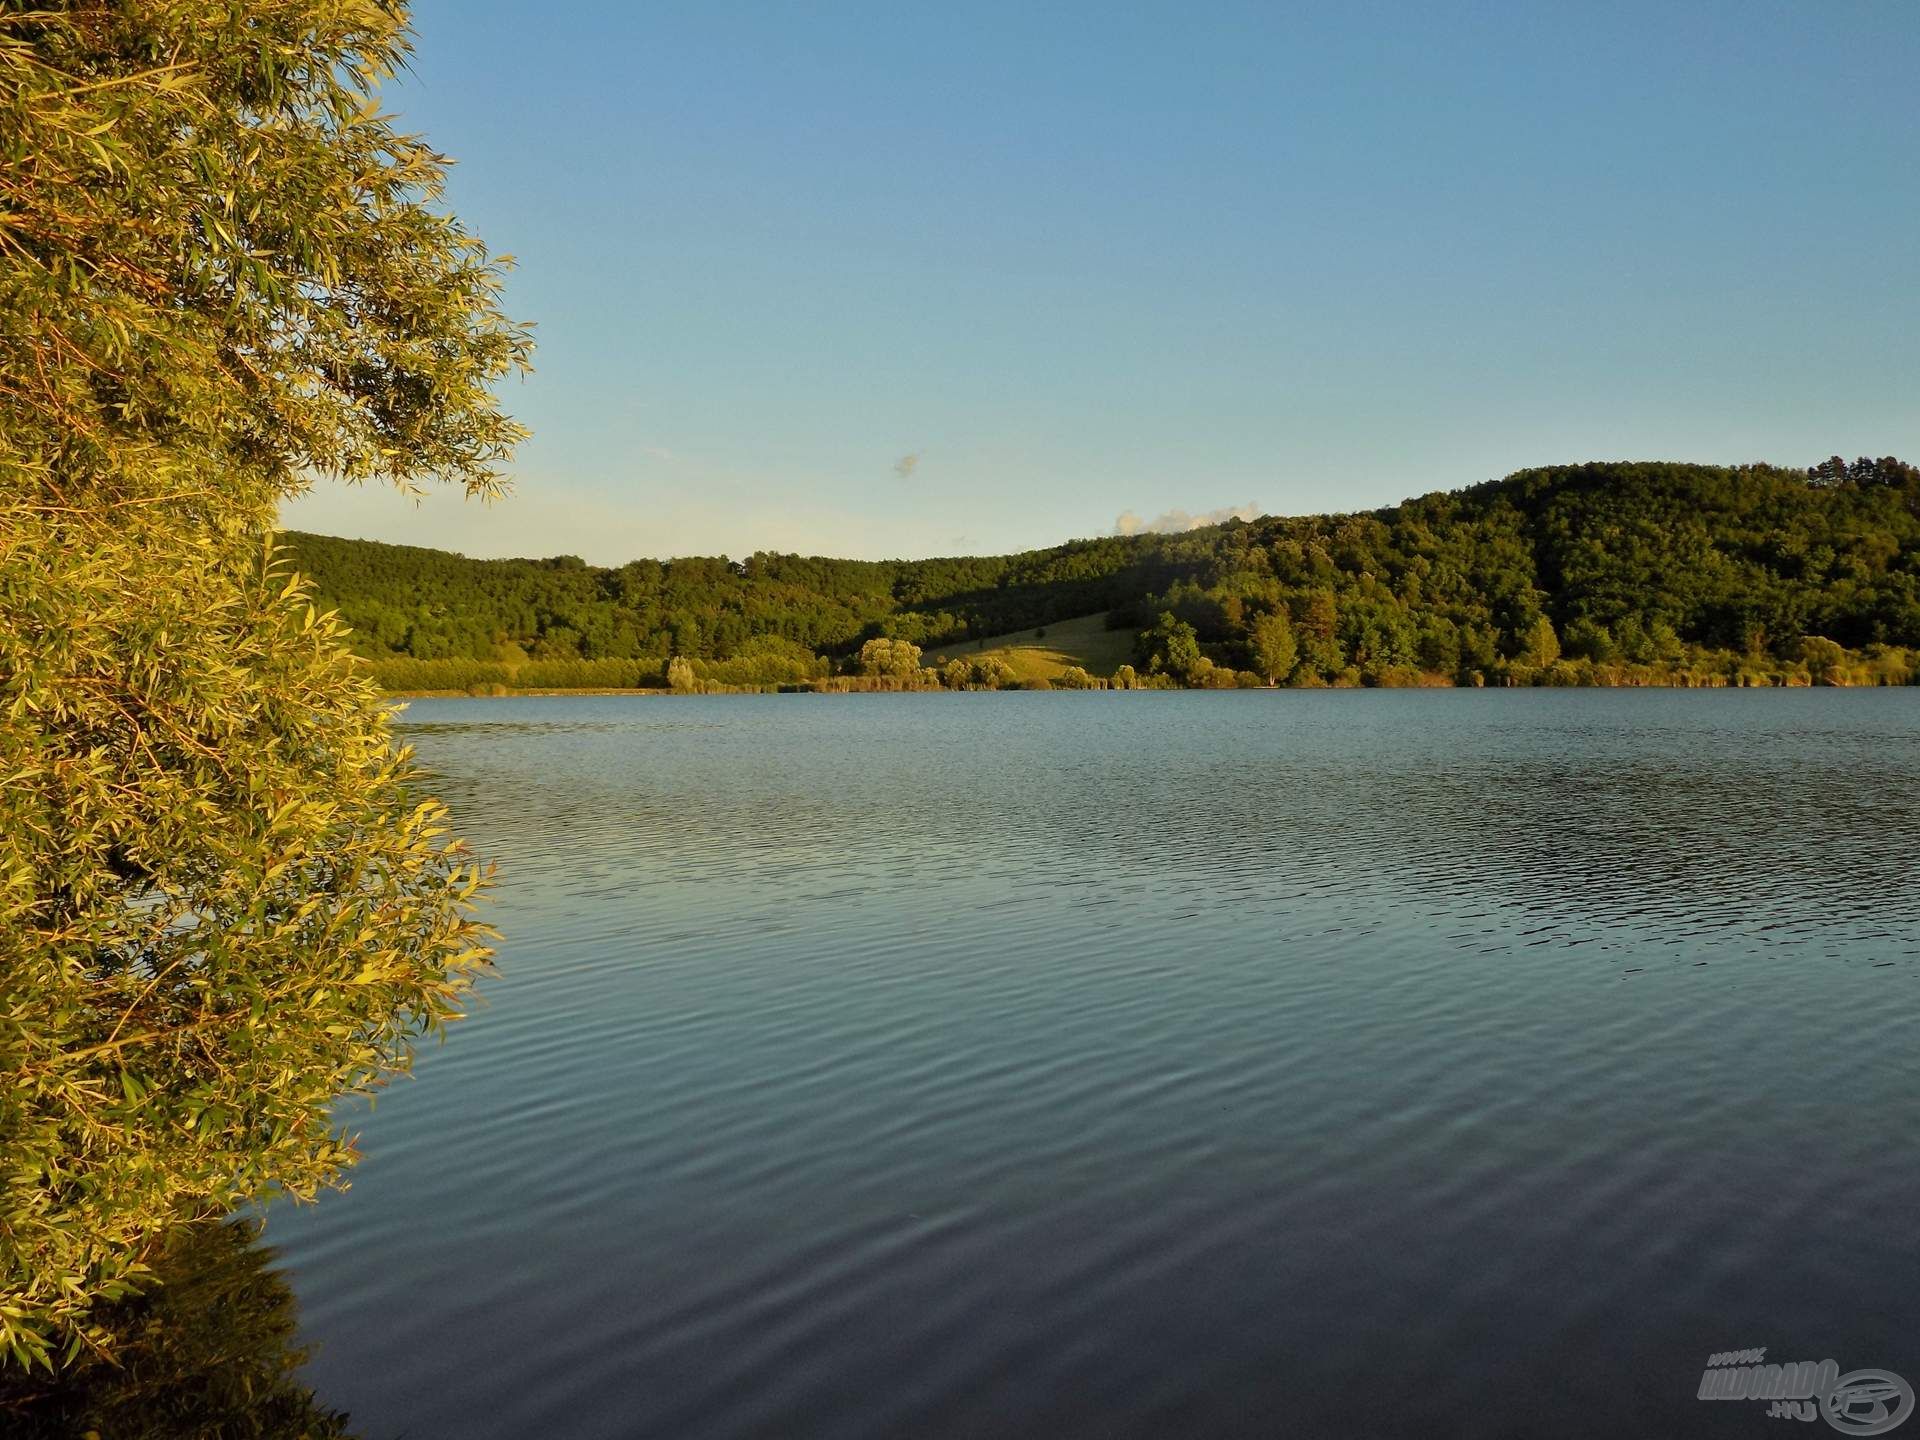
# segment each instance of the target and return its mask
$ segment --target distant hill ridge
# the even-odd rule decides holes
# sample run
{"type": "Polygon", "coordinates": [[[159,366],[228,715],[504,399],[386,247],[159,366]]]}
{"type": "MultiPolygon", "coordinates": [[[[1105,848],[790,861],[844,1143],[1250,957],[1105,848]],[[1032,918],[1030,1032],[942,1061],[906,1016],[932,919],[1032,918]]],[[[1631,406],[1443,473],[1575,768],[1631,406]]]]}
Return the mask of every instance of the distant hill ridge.
{"type": "Polygon", "coordinates": [[[504,666],[508,674],[628,674],[656,684],[675,655],[711,684],[803,683],[856,665],[862,643],[879,636],[958,654],[971,642],[1103,612],[1114,629],[1135,632],[1134,666],[1175,683],[1390,683],[1633,678],[1665,671],[1815,680],[1864,667],[1878,678],[1898,677],[1905,650],[1920,647],[1920,470],[1894,458],[1835,460],[1807,469],[1644,462],[1550,466],[1368,512],[1230,522],[1184,533],[1103,537],[1010,555],[877,562],[759,553],[740,561],[697,557],[595,568],[575,558],[482,561],[434,550],[294,533],[283,537],[325,607],[338,609],[390,684],[400,660],[504,666]]]}

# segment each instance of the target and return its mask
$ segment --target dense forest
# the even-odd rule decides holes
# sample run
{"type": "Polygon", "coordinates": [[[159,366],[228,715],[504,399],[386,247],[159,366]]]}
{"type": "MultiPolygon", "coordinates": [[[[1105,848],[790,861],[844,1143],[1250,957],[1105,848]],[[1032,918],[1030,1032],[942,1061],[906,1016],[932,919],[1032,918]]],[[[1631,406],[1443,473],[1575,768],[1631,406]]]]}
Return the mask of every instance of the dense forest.
{"type": "MultiPolygon", "coordinates": [[[[1911,680],[1920,639],[1920,470],[1897,459],[1833,460],[1809,468],[1603,462],[1525,470],[1498,481],[1354,514],[1235,521],[1182,534],[1109,537],[1005,556],[874,563],[768,553],[590,567],[577,557],[478,561],[432,550],[291,533],[284,539],[325,607],[337,609],[385,684],[406,689],[620,685],[819,685],[847,675],[911,685],[914,651],[1094,613],[1137,635],[1134,665],[1095,682],[1124,684],[1897,683],[1911,680]]],[[[992,683],[995,677],[949,667],[946,684],[992,683]]]]}

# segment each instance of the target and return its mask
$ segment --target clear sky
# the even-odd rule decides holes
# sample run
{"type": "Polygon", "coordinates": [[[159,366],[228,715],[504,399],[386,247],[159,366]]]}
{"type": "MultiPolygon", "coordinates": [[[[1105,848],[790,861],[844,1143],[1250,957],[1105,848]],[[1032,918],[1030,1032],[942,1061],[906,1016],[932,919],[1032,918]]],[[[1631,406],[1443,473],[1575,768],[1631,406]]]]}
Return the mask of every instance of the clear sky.
{"type": "Polygon", "coordinates": [[[507,389],[508,408],[536,431],[515,465],[516,497],[496,507],[329,486],[286,508],[288,526],[497,555],[581,554],[591,561],[777,549],[873,558],[1005,551],[1237,506],[1285,514],[1373,506],[1542,463],[1621,458],[1808,463],[1833,452],[1920,455],[1920,5],[1907,0],[1416,3],[831,3],[419,0],[416,71],[387,92],[388,106],[457,160],[451,204],[494,248],[519,257],[507,308],[538,325],[537,374],[507,389]]]}

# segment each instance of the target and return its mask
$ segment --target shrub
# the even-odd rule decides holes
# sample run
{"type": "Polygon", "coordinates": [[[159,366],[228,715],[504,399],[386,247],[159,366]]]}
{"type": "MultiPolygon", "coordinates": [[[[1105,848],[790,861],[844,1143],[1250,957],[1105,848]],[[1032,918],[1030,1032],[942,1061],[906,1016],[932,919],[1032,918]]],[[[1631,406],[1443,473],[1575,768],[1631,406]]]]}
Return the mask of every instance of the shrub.
{"type": "Polygon", "coordinates": [[[972,684],[991,689],[1010,688],[1015,682],[1015,673],[1010,665],[997,657],[990,656],[973,662],[972,671],[972,684]]]}
{"type": "Polygon", "coordinates": [[[882,637],[866,641],[861,648],[857,662],[860,673],[872,676],[909,676],[920,669],[921,648],[907,641],[882,637]]]}

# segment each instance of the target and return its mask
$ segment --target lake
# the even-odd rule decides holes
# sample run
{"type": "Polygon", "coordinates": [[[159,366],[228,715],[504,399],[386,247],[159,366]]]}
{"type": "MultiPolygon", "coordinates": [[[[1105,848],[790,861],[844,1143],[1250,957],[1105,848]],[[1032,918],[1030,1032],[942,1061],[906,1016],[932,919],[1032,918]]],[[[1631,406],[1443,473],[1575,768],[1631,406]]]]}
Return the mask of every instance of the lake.
{"type": "Polygon", "coordinates": [[[366,1156],[349,1192],[271,1211],[267,1232],[299,1298],[310,1383],[367,1437],[1733,1436],[1770,1434],[1766,1403],[1695,1398],[1710,1353],[1741,1348],[1920,1378],[1920,1108],[1913,1023],[1920,1013],[1920,692],[1546,690],[525,698],[413,703],[403,727],[475,847],[500,862],[501,967],[478,1011],[356,1122],[366,1156]]]}

